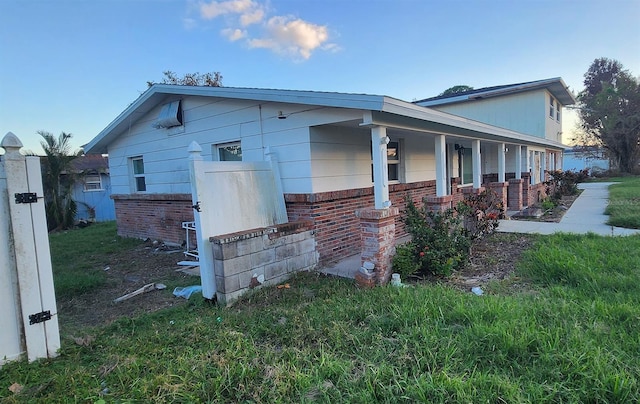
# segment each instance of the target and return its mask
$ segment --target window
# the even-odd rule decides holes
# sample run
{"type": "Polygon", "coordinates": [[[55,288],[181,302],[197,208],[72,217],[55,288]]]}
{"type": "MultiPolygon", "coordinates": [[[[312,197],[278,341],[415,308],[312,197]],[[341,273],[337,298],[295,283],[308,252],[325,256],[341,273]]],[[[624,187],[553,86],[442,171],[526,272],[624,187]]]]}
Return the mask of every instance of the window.
{"type": "Polygon", "coordinates": [[[458,167],[461,185],[472,184],[473,182],[473,166],[472,153],[470,148],[458,147],[458,167]]]}
{"type": "Polygon", "coordinates": [[[100,174],[89,174],[84,176],[84,191],[98,191],[102,190],[101,178],[100,174]]]}
{"type": "Polygon", "coordinates": [[[388,181],[399,181],[399,174],[400,156],[399,145],[397,141],[395,142],[389,142],[387,146],[387,152],[388,174],[388,181]]]}
{"type": "MultiPolygon", "coordinates": [[[[387,162],[388,180],[398,182],[400,181],[401,165],[401,159],[400,142],[396,141],[390,141],[387,145],[387,162]]],[[[373,174],[373,161],[371,164],[372,182],[374,181],[373,174]]]]}
{"type": "Polygon", "coordinates": [[[559,103],[560,102],[556,102],[556,119],[559,123],[560,119],[561,107],[559,103]]]}
{"type": "Polygon", "coordinates": [[[133,176],[135,192],[146,192],[146,186],[144,166],[143,157],[135,157],[131,159],[132,165],[133,176]]]}
{"type": "Polygon", "coordinates": [[[555,112],[554,99],[551,95],[549,98],[550,99],[549,116],[552,118],[554,118],[555,112]]]}
{"type": "Polygon", "coordinates": [[[214,146],[217,151],[215,154],[218,161],[242,161],[242,150],[240,142],[233,142],[235,143],[230,143],[219,145],[214,146]]]}

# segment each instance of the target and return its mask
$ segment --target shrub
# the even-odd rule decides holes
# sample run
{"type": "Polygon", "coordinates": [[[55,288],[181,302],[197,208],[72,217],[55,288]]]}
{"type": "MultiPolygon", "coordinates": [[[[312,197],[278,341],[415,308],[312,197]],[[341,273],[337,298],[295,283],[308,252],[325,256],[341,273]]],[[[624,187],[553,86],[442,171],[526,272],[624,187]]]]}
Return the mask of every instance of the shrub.
{"type": "Polygon", "coordinates": [[[578,191],[577,184],[586,180],[590,174],[587,168],[580,171],[566,170],[568,171],[552,171],[548,172],[549,178],[544,184],[546,185],[547,194],[556,201],[561,199],[564,195],[575,195],[578,191]]]}
{"type": "Polygon", "coordinates": [[[449,209],[443,212],[433,212],[424,207],[420,209],[408,198],[406,211],[405,224],[412,237],[412,243],[414,247],[414,258],[420,271],[442,276],[449,276],[453,271],[462,267],[466,262],[469,253],[470,241],[454,209],[449,209]]]}
{"type": "Polygon", "coordinates": [[[488,189],[476,195],[470,195],[458,204],[456,208],[457,213],[463,217],[464,227],[468,235],[472,240],[480,238],[487,234],[491,234],[497,229],[500,219],[504,218],[504,206],[502,201],[495,192],[488,189]]]}
{"type": "Polygon", "coordinates": [[[556,204],[552,198],[548,197],[544,199],[541,204],[542,209],[546,211],[549,210],[553,209],[556,205],[556,204]]]}
{"type": "Polygon", "coordinates": [[[414,274],[420,269],[415,257],[416,257],[416,248],[413,242],[408,242],[404,244],[396,246],[396,253],[392,260],[392,264],[393,272],[400,274],[402,279],[405,279],[414,274]]]}

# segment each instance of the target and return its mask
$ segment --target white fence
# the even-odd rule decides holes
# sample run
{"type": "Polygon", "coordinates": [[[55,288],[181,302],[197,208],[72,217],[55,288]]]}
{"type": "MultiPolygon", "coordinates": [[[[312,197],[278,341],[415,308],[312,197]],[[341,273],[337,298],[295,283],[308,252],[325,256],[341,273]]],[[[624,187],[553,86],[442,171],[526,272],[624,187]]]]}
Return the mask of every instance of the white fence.
{"type": "Polygon", "coordinates": [[[39,157],[22,155],[18,152],[23,145],[16,136],[9,131],[0,144],[6,152],[0,158],[0,366],[8,361],[22,358],[25,354],[29,361],[56,356],[60,345],[60,341],[50,253],[44,203],[41,171],[39,157]]]}
{"type": "Polygon", "coordinates": [[[217,292],[216,277],[223,274],[215,274],[213,255],[210,237],[285,223],[287,222],[287,214],[277,161],[274,155],[267,150],[265,154],[268,161],[256,162],[218,162],[204,161],[201,155],[202,147],[194,141],[190,145],[188,151],[190,155],[190,173],[195,222],[203,296],[207,299],[213,299],[217,292]]]}

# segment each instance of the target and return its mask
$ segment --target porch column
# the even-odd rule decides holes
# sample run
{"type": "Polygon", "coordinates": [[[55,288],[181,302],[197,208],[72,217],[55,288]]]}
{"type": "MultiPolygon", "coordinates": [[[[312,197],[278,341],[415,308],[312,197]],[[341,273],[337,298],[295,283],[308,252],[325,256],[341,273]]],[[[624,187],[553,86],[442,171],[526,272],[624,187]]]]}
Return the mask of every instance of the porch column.
{"type": "Polygon", "coordinates": [[[447,195],[446,160],[446,139],[445,135],[435,135],[435,153],[436,175],[436,196],[441,197],[447,195]]]}
{"type": "Polygon", "coordinates": [[[473,188],[478,189],[482,186],[481,158],[480,151],[480,140],[472,140],[472,154],[473,176],[473,188]]]}
{"type": "Polygon", "coordinates": [[[521,179],[522,177],[522,147],[521,145],[517,145],[516,147],[515,145],[515,179],[521,179]]]}
{"type": "Polygon", "coordinates": [[[355,215],[360,221],[360,228],[362,244],[361,259],[361,264],[364,268],[364,262],[372,263],[374,268],[372,272],[366,271],[365,272],[359,271],[356,275],[356,281],[360,286],[371,287],[376,284],[381,285],[388,283],[391,277],[392,269],[392,258],[395,253],[395,221],[400,212],[397,206],[383,209],[360,209],[355,211],[355,215]]]}
{"type": "Polygon", "coordinates": [[[388,177],[387,158],[387,146],[389,139],[386,133],[386,127],[378,126],[373,126],[371,130],[372,151],[373,161],[374,193],[375,209],[383,209],[392,205],[389,199],[388,177]]]}
{"type": "Polygon", "coordinates": [[[563,165],[564,151],[560,151],[558,154],[558,159],[557,164],[558,168],[556,169],[560,170],[563,170],[563,165]]]}
{"type": "Polygon", "coordinates": [[[540,181],[538,182],[542,182],[546,181],[545,171],[546,169],[546,153],[544,152],[540,152],[540,181]]]}
{"type": "Polygon", "coordinates": [[[500,182],[505,182],[505,160],[506,148],[504,143],[500,143],[498,146],[498,154],[497,158],[498,166],[498,177],[497,181],[500,182]]]}

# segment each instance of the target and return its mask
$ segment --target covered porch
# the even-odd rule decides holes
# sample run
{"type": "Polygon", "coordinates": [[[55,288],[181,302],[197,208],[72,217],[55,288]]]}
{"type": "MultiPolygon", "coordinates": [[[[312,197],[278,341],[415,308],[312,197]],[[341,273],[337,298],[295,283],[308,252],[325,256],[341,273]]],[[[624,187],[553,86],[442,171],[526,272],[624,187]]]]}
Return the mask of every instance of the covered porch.
{"type": "MultiPolygon", "coordinates": [[[[433,150],[433,161],[435,193],[422,198],[429,209],[442,211],[453,207],[466,197],[482,193],[486,188],[494,191],[503,203],[504,210],[518,211],[542,198],[545,191],[544,181],[547,171],[560,169],[562,165],[562,146],[556,142],[534,137],[476,122],[458,119],[450,123],[415,120],[403,116],[373,113],[365,114],[361,127],[369,128],[371,141],[374,205],[356,210],[355,215],[360,221],[360,231],[362,246],[358,268],[366,262],[373,263],[375,283],[384,284],[391,280],[391,259],[395,252],[396,239],[407,234],[395,228],[401,223],[400,214],[402,203],[397,192],[389,192],[394,189],[401,189],[403,185],[390,180],[389,160],[395,158],[397,143],[391,142],[390,132],[393,137],[418,137],[425,142],[430,142],[433,150]]],[[[448,116],[439,116],[443,121],[448,116]]]]}

